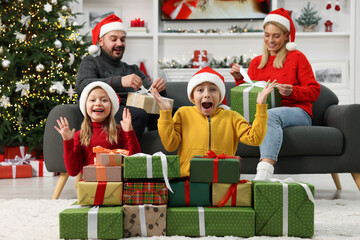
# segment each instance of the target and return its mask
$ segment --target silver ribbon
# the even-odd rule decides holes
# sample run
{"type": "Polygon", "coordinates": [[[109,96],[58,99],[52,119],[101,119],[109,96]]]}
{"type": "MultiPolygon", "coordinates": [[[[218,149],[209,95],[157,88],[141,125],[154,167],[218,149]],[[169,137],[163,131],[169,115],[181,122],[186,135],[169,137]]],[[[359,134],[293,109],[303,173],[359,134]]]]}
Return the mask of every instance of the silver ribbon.
{"type": "Polygon", "coordinates": [[[314,204],[315,204],[315,201],[311,191],[309,187],[305,184],[298,182],[297,182],[291,178],[288,178],[284,180],[276,179],[270,179],[267,181],[272,182],[278,182],[282,184],[283,186],[283,236],[288,236],[288,219],[289,221],[288,214],[288,183],[296,183],[302,186],[307,194],[309,200],[314,204]]]}
{"type": "Polygon", "coordinates": [[[202,207],[198,207],[199,223],[199,235],[201,236],[205,236],[206,232],[205,227],[205,219],[204,208],[202,207]]]}
{"type": "Polygon", "coordinates": [[[143,237],[147,237],[147,232],[146,221],[145,208],[146,204],[144,205],[139,205],[139,211],[140,223],[141,233],[143,237]]]}
{"type": "Polygon", "coordinates": [[[28,94],[29,89],[30,91],[30,85],[28,84],[23,84],[19,82],[17,82],[16,85],[16,90],[14,91],[18,92],[21,91],[21,97],[23,96],[27,96],[28,94]]]}
{"type": "Polygon", "coordinates": [[[91,208],[88,213],[88,232],[87,234],[89,239],[97,239],[98,237],[98,220],[97,215],[98,217],[99,206],[95,206],[91,208]]]}

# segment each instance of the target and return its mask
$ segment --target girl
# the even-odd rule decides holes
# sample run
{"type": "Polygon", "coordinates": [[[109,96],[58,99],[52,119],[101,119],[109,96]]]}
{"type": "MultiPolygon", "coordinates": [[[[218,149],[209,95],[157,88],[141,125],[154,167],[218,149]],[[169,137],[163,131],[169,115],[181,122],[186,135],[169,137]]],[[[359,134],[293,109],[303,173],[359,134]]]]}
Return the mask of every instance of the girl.
{"type": "Polygon", "coordinates": [[[109,85],[103,82],[98,81],[89,84],[83,91],[80,97],[79,106],[84,118],[80,131],[75,132],[75,129],[70,130],[67,119],[61,117],[57,122],[59,127],[55,126],[55,128],[61,135],[63,139],[64,149],[64,160],[66,169],[70,176],[76,176],[81,172],[84,166],[94,163],[95,152],[93,154],[93,148],[99,145],[105,148],[112,149],[120,148],[129,150],[131,155],[140,152],[140,146],[133,129],[131,115],[128,109],[124,109],[121,125],[116,125],[114,117],[119,108],[119,97],[109,85]]]}

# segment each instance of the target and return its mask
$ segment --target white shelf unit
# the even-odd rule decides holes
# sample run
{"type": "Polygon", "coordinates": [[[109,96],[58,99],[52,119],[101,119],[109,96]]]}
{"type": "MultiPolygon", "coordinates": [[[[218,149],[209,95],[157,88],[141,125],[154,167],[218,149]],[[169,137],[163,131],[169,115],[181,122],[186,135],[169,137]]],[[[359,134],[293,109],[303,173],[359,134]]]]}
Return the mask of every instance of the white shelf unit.
{"type": "MultiPolygon", "coordinates": [[[[144,61],[148,72],[153,79],[162,75],[159,65],[159,60],[177,58],[182,64],[191,59],[194,50],[207,50],[209,58],[215,57],[219,58],[244,55],[251,57],[262,54],[263,32],[229,33],[229,28],[234,24],[242,27],[246,25],[250,28],[261,27],[263,21],[180,21],[160,21],[159,0],[104,0],[100,3],[96,0],[80,0],[78,8],[87,15],[87,9],[93,9],[97,6],[101,9],[121,9],[120,17],[128,25],[136,17],[142,17],[145,21],[149,33],[143,34],[128,33],[127,48],[123,60],[131,64],[139,64],[140,61],[144,61]],[[169,28],[174,29],[182,28],[190,30],[207,29],[219,29],[224,33],[175,33],[161,32],[169,28]]],[[[356,43],[355,39],[356,9],[360,10],[359,4],[354,0],[348,0],[340,1],[341,11],[334,11],[334,6],[329,10],[324,9],[328,1],[315,0],[310,2],[318,11],[322,19],[313,33],[302,32],[300,27],[295,24],[297,29],[296,42],[299,50],[305,54],[311,63],[324,62],[346,62],[349,70],[348,79],[341,87],[328,85],[338,96],[341,103],[355,103],[355,62],[360,58],[355,56],[356,43]],[[324,23],[328,19],[334,23],[332,32],[325,32],[324,23]]],[[[308,2],[293,0],[272,0],[272,9],[280,7],[293,11],[292,18],[296,18],[301,14],[301,10],[308,2]]]]}

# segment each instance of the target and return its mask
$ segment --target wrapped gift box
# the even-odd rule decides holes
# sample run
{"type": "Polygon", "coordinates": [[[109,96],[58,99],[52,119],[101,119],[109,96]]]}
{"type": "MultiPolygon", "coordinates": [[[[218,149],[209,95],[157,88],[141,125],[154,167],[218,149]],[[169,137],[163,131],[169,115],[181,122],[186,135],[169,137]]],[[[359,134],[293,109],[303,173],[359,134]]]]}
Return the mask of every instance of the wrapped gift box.
{"type": "Polygon", "coordinates": [[[145,237],[158,236],[166,236],[166,205],[150,205],[146,204],[144,205],[124,205],[123,210],[124,220],[123,218],[124,237],[136,237],[141,236],[145,237]]]}
{"type": "Polygon", "coordinates": [[[240,158],[231,156],[219,155],[226,158],[210,157],[213,153],[211,150],[212,154],[207,153],[211,155],[205,156],[195,156],[191,159],[190,164],[190,182],[208,182],[231,183],[238,183],[240,176],[240,158]]]}
{"type": "Polygon", "coordinates": [[[4,160],[4,154],[0,154],[0,162],[3,162],[4,160]]]}
{"type": "Polygon", "coordinates": [[[205,50],[196,50],[194,51],[193,66],[191,67],[196,68],[202,68],[207,66],[208,59],[207,56],[207,51],[205,50]]]}
{"type": "MultiPolygon", "coordinates": [[[[130,157],[125,157],[124,162],[124,178],[132,179],[135,178],[164,178],[163,173],[161,157],[159,156],[152,156],[151,163],[149,163],[146,156],[128,156],[130,157]]],[[[167,173],[168,178],[175,178],[180,177],[180,163],[178,155],[166,155],[167,163],[167,173]]]]}
{"type": "Polygon", "coordinates": [[[164,183],[146,182],[127,182],[124,183],[123,198],[123,204],[133,205],[152,204],[157,205],[166,204],[168,199],[167,195],[168,191],[164,183]]]}
{"type": "Polygon", "coordinates": [[[63,210],[59,215],[59,224],[60,238],[63,239],[121,239],[123,236],[123,213],[122,206],[103,206],[99,207],[87,206],[73,205],[67,209],[63,210]]]}
{"type": "Polygon", "coordinates": [[[96,159],[95,161],[97,165],[110,166],[120,166],[123,162],[123,157],[121,154],[107,153],[96,153],[96,159]]]}
{"type": "Polygon", "coordinates": [[[161,9],[163,14],[165,14],[171,18],[172,19],[187,19],[191,14],[196,7],[197,5],[197,1],[195,0],[184,0],[186,1],[178,0],[167,0],[166,2],[161,9]]]}
{"type": "Polygon", "coordinates": [[[213,206],[229,206],[236,207],[234,206],[248,207],[252,207],[252,182],[248,181],[241,180],[238,184],[216,183],[212,183],[212,202],[213,206]]]}
{"type": "Polygon", "coordinates": [[[169,192],[168,195],[169,199],[168,206],[171,207],[178,207],[201,206],[211,206],[210,187],[210,183],[198,183],[186,181],[179,181],[175,182],[170,182],[170,185],[174,193],[169,192]]]}
{"type": "Polygon", "coordinates": [[[88,165],[83,167],[83,180],[87,182],[97,182],[101,181],[114,182],[121,182],[122,180],[122,167],[120,166],[102,166],[88,165]]]}
{"type": "Polygon", "coordinates": [[[83,205],[122,205],[122,192],[123,182],[86,182],[82,181],[78,183],[77,189],[78,197],[78,204],[83,205]]]}
{"type": "Polygon", "coordinates": [[[56,173],[54,172],[50,172],[46,169],[45,165],[44,160],[40,159],[38,159],[30,161],[30,164],[32,168],[32,176],[36,177],[52,177],[56,175],[56,173]]]}
{"type": "Polygon", "coordinates": [[[253,187],[254,197],[254,208],[256,216],[256,235],[277,236],[281,236],[285,235],[297,237],[312,237],[314,233],[314,204],[311,199],[314,194],[314,186],[310,184],[289,183],[269,182],[255,182],[253,187]],[[308,195],[303,185],[307,186],[308,190],[312,195],[308,195]]]}
{"type": "MultiPolygon", "coordinates": [[[[148,113],[151,114],[160,114],[160,107],[156,100],[155,99],[151,94],[139,93],[128,92],[127,100],[126,105],[143,109],[148,113]]],[[[161,97],[166,100],[170,103],[172,109],[174,101],[174,100],[169,98],[161,97]]]]}
{"type": "MultiPolygon", "coordinates": [[[[245,83],[235,87],[230,90],[231,98],[231,109],[239,113],[250,123],[254,122],[256,110],[257,98],[258,93],[262,91],[264,88],[255,86],[253,87],[249,84],[245,83]]],[[[266,102],[269,108],[267,109],[281,106],[281,96],[277,88],[274,88],[274,90],[268,97],[266,102]]],[[[252,81],[255,83],[257,81],[252,81]]]]}
{"type": "Polygon", "coordinates": [[[176,207],[167,209],[167,235],[171,236],[175,235],[197,237],[202,236],[216,236],[221,237],[226,236],[249,237],[254,236],[255,230],[255,213],[253,209],[248,207],[237,207],[215,208],[189,207],[176,207]]]}
{"type": "MultiPolygon", "coordinates": [[[[9,166],[0,165],[0,178],[28,178],[33,176],[32,173],[32,169],[31,165],[25,164],[23,165],[7,165],[9,166]]],[[[5,162],[1,163],[4,164],[5,164],[5,162]]]]}
{"type": "MultiPolygon", "coordinates": [[[[25,146],[5,146],[4,149],[4,156],[5,160],[15,159],[16,156],[24,158],[23,157],[28,153],[29,149],[29,147],[25,146]]],[[[30,153],[31,157],[36,157],[38,151],[34,150],[30,153]]]]}

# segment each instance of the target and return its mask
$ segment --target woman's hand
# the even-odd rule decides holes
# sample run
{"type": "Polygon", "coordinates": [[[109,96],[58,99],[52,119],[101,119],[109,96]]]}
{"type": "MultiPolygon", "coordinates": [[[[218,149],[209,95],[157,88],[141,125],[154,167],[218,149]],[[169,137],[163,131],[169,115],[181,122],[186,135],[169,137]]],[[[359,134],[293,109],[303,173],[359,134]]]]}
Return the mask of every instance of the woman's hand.
{"type": "Polygon", "coordinates": [[[240,81],[243,77],[241,73],[240,72],[240,65],[236,63],[234,63],[231,68],[230,74],[238,81],[240,81]]]}
{"type": "Polygon", "coordinates": [[[123,112],[122,121],[121,119],[120,123],[122,127],[123,131],[128,132],[133,130],[132,124],[132,120],[130,112],[128,108],[124,108],[123,112]]]}
{"type": "Polygon", "coordinates": [[[259,92],[257,98],[257,104],[266,104],[266,101],[268,96],[274,89],[274,88],[277,84],[276,80],[274,80],[271,84],[270,79],[266,84],[266,85],[262,91],[263,92],[259,92]]]}
{"type": "Polygon", "coordinates": [[[150,88],[150,91],[159,105],[160,106],[160,110],[172,110],[172,108],[168,100],[163,99],[157,90],[158,89],[153,88],[150,88]]]}
{"type": "Polygon", "coordinates": [[[278,84],[277,86],[280,94],[283,96],[287,96],[286,97],[291,95],[293,91],[293,86],[289,84],[278,84]]]}
{"type": "Polygon", "coordinates": [[[69,124],[66,118],[60,117],[60,120],[57,120],[58,126],[60,127],[54,126],[54,127],[61,135],[64,141],[67,141],[73,139],[75,131],[75,129],[70,130],[69,125],[69,124]]]}

